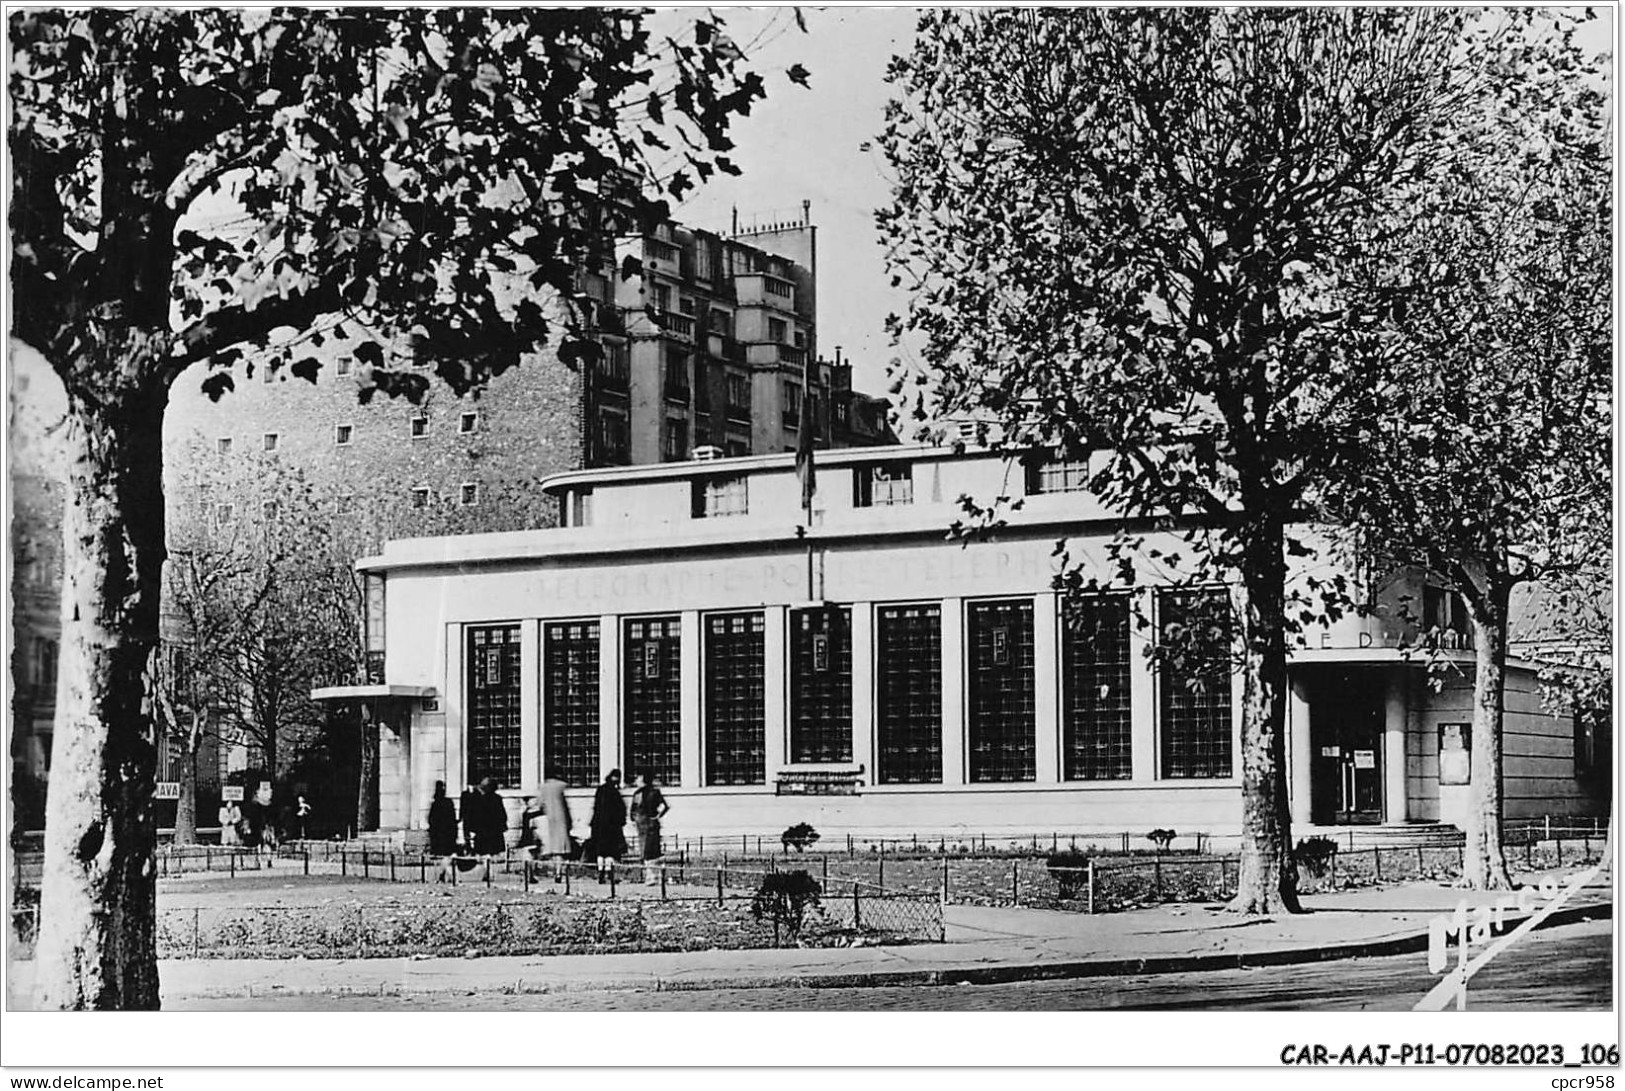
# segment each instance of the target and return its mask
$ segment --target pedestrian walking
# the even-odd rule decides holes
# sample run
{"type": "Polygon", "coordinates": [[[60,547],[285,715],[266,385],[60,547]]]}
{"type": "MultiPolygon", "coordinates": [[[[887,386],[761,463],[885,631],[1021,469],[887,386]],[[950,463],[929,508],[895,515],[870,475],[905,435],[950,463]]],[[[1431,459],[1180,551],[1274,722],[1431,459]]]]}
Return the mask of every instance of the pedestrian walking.
{"type": "Polygon", "coordinates": [[[597,863],[597,874],[599,883],[606,882],[615,860],[627,851],[624,830],[627,819],[626,805],[620,793],[621,774],[619,769],[613,769],[605,778],[595,793],[593,813],[590,820],[590,836],[597,863]]]}
{"type": "Polygon", "coordinates": [[[657,775],[646,771],[637,777],[638,786],[632,797],[631,816],[637,830],[640,857],[644,864],[644,882],[652,885],[657,879],[656,869],[647,865],[661,858],[661,820],[670,807],[660,790],[657,775]]]}
{"type": "Polygon", "coordinates": [[[240,843],[239,826],[243,818],[241,810],[235,800],[226,800],[218,810],[218,819],[220,827],[220,837],[222,846],[235,846],[240,843]]]}
{"type": "Polygon", "coordinates": [[[567,785],[559,776],[555,769],[548,769],[541,788],[539,802],[544,818],[540,828],[541,852],[550,861],[553,880],[557,882],[561,879],[566,860],[572,855],[571,835],[572,821],[566,793],[567,785]]]}
{"type": "Polygon", "coordinates": [[[440,860],[439,871],[437,881],[444,882],[449,876],[457,846],[458,821],[453,802],[447,797],[445,781],[435,781],[433,799],[427,815],[430,853],[440,860]]]}

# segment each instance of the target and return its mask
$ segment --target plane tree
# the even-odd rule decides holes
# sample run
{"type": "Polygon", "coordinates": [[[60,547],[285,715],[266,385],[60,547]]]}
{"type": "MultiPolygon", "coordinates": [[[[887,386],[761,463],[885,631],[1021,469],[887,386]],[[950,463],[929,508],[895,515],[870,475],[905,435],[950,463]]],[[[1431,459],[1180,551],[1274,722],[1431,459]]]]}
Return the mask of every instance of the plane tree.
{"type": "MultiPolygon", "coordinates": [[[[1556,79],[1524,48],[1542,32],[1525,13],[1492,18],[1462,9],[1071,9],[933,11],[922,16],[912,52],[892,62],[895,94],[879,144],[894,174],[892,202],[877,217],[895,280],[912,294],[893,331],[919,349],[917,417],[967,415],[997,420],[1003,446],[1051,448],[1088,466],[1088,487],[1129,520],[1116,543],[1124,572],[1147,527],[1184,528],[1190,549],[1172,575],[1187,582],[1230,573],[1239,586],[1243,843],[1236,909],[1253,914],[1297,910],[1282,740],[1289,629],[1337,607],[1348,589],[1331,580],[1317,590],[1320,606],[1294,604],[1287,590],[1287,556],[1313,548],[1290,528],[1311,513],[1329,454],[1328,425],[1345,398],[1361,389],[1385,346],[1367,334],[1387,315],[1381,295],[1348,290],[1342,272],[1406,235],[1417,195],[1435,192],[1454,168],[1465,131],[1478,131],[1499,86],[1556,79]]],[[[1068,588],[1120,579],[1119,573],[1074,570],[1061,578],[1068,588]]]]}
{"type": "Polygon", "coordinates": [[[578,262],[602,251],[604,236],[653,226],[685,192],[717,172],[734,172],[728,124],[764,95],[764,83],[713,15],[686,16],[672,35],[654,35],[644,12],[616,9],[284,9],[247,11],[201,9],[20,10],[10,14],[12,334],[46,356],[66,387],[72,431],[64,574],[64,619],[37,973],[39,1000],[48,1007],[153,1008],[159,1003],[154,941],[153,696],[145,680],[159,634],[159,595],[165,547],[161,439],[171,385],[196,364],[211,395],[229,392],[233,366],[267,367],[310,378],[319,368],[317,319],[338,316],[337,337],[376,332],[358,351],[378,393],[419,397],[429,380],[385,356],[384,342],[406,336],[452,391],[463,392],[546,346],[571,365],[595,354],[572,303],[578,262]]]}
{"type": "Polygon", "coordinates": [[[1428,195],[1418,195],[1407,235],[1348,270],[1348,288],[1386,301],[1388,314],[1368,333],[1381,367],[1340,406],[1331,448],[1337,451],[1321,496],[1329,509],[1360,526],[1392,559],[1426,568],[1462,594],[1471,633],[1474,687],[1464,881],[1478,890],[1511,886],[1501,846],[1505,664],[1513,638],[1513,593],[1523,584],[1540,613],[1562,615],[1543,636],[1570,660],[1546,675],[1571,690],[1568,707],[1584,716],[1607,681],[1611,639],[1600,619],[1612,556],[1612,155],[1599,64],[1574,50],[1565,32],[1532,46],[1554,80],[1502,85],[1494,123],[1464,142],[1451,179],[1428,195]]]}

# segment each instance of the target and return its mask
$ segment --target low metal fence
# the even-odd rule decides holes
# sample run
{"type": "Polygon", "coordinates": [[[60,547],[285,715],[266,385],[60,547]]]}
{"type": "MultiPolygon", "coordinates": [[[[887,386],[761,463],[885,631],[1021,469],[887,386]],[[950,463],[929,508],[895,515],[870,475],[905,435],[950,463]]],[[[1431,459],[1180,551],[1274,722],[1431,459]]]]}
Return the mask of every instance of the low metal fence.
{"type": "MultiPolygon", "coordinates": [[[[680,950],[698,945],[737,948],[776,946],[791,936],[787,925],[771,913],[754,912],[755,894],[767,872],[718,868],[686,869],[679,884],[677,868],[652,868],[646,886],[641,864],[623,870],[605,897],[506,902],[466,901],[443,905],[202,906],[159,910],[157,933],[160,958],[324,957],[400,957],[413,954],[524,954],[680,950]]],[[[797,939],[816,944],[855,934],[885,942],[917,941],[941,942],[945,937],[942,903],[937,896],[888,891],[860,882],[838,882],[809,907],[797,939]]],[[[567,873],[575,883],[582,879],[580,864],[567,873]]]]}

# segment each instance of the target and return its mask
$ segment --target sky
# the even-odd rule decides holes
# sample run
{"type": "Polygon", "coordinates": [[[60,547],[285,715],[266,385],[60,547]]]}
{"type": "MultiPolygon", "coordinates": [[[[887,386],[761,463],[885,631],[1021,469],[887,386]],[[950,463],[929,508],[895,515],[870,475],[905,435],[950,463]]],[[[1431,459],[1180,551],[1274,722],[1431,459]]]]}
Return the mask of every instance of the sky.
{"type": "Polygon", "coordinates": [[[801,33],[789,8],[716,9],[767,84],[768,97],[733,126],[741,177],[716,177],[674,209],[674,219],[693,226],[726,232],[737,206],[741,225],[800,217],[802,200],[811,201],[811,219],[818,229],[818,347],[822,356],[833,359],[837,345],[854,364],[854,386],[870,393],[884,393],[886,361],[899,353],[883,328],[887,313],[903,311],[907,297],[890,287],[873,212],[888,201],[889,189],[883,155],[863,148],[880,134],[889,90],[883,76],[892,55],[909,51],[918,14],[915,8],[803,8],[808,32],[801,33]],[[808,89],[789,83],[784,71],[797,62],[811,72],[808,89]]]}

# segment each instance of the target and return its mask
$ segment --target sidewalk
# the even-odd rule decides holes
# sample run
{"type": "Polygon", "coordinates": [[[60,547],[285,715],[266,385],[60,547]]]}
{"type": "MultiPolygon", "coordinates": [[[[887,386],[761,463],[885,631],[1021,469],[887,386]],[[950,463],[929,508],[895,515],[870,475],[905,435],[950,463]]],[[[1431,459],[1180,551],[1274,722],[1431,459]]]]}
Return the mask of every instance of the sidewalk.
{"type": "MultiPolygon", "coordinates": [[[[1465,892],[1432,882],[1307,896],[1305,915],[1251,920],[1203,905],[1167,905],[1145,910],[1091,916],[1042,910],[948,906],[946,943],[908,946],[474,958],[307,960],[166,960],[159,965],[164,999],[280,995],[416,995],[618,990],[657,990],[801,986],[814,988],[1004,982],[1075,977],[1198,971],[1424,951],[1429,919],[1452,910],[1465,892]]],[[[1612,882],[1605,872],[1550,918],[1553,925],[1612,915],[1612,882]]],[[[32,964],[19,964],[11,980],[11,996],[25,997],[32,964]]],[[[1470,904],[1493,904],[1493,895],[1469,895],[1470,904]]],[[[1513,910],[1505,915],[1507,931],[1523,918],[1513,910]]]]}

